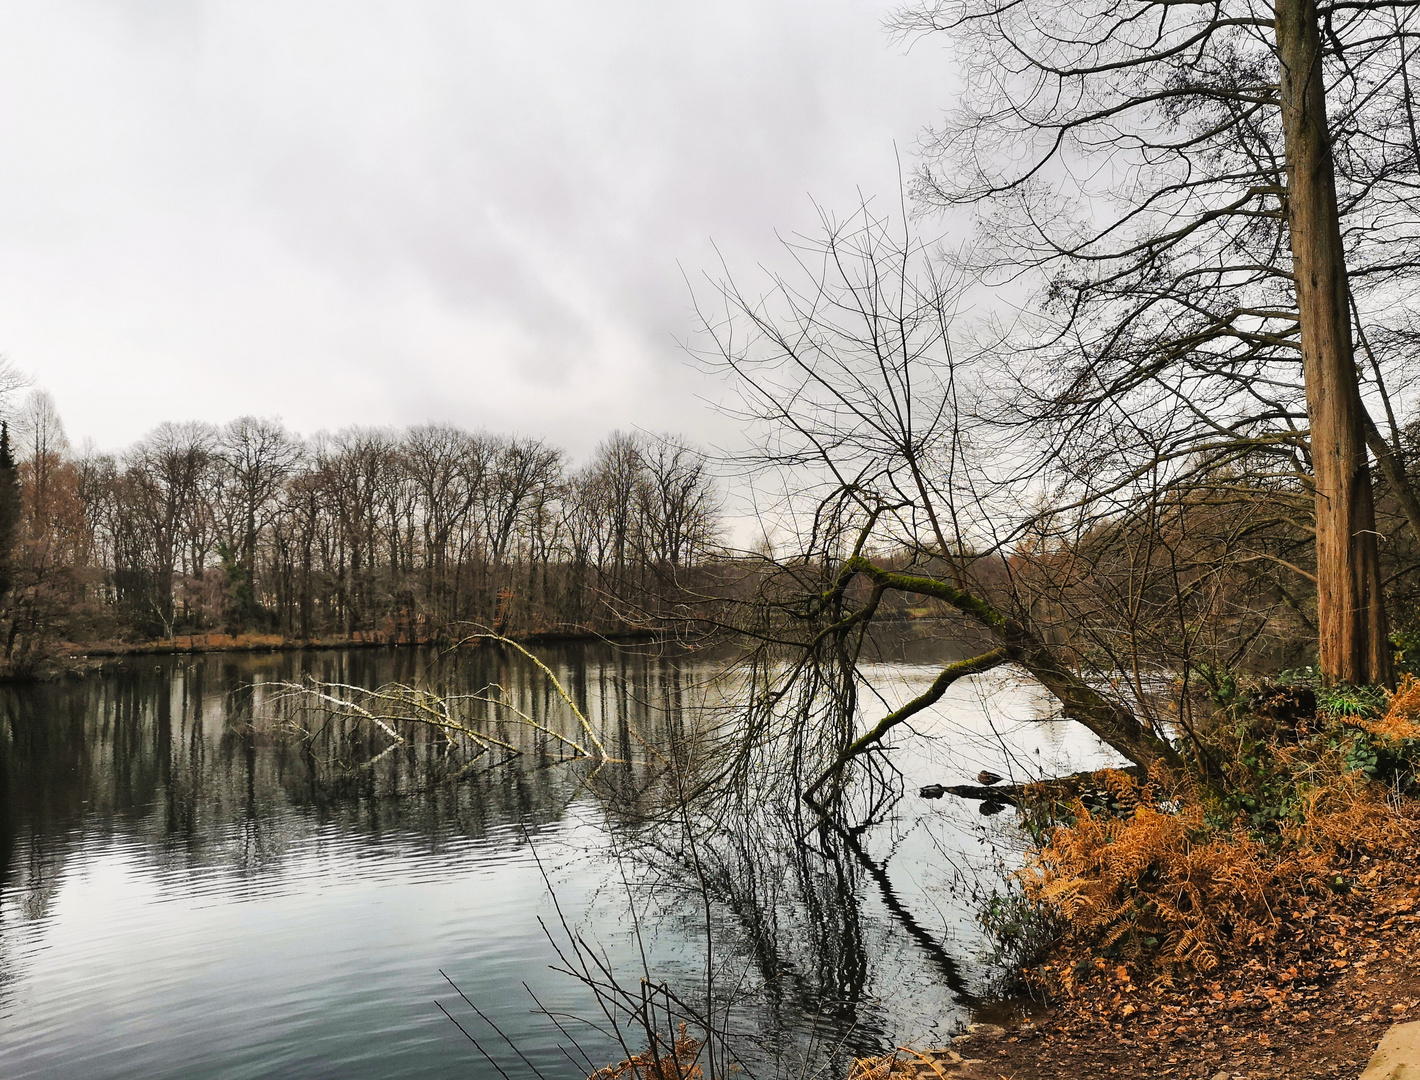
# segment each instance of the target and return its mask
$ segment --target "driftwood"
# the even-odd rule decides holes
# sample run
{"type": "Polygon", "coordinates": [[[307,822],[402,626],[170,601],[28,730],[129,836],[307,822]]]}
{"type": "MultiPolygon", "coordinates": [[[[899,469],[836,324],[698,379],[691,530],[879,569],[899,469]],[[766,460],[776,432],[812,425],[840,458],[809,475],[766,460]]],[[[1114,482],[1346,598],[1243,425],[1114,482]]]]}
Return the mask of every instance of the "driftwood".
{"type": "Polygon", "coordinates": [[[949,786],[935,785],[922,789],[922,797],[931,798],[949,795],[964,799],[985,802],[996,802],[1017,805],[1028,785],[1004,785],[988,787],[977,785],[953,785],[949,786]],[[939,790],[941,794],[935,795],[926,792],[939,790]]]}
{"type": "MultiPolygon", "coordinates": [[[[948,795],[972,801],[1019,805],[1024,802],[1059,801],[1080,796],[1099,789],[1101,783],[1098,771],[1086,771],[1063,777],[1024,784],[1005,784],[989,786],[968,784],[956,785],[926,785],[918,792],[921,798],[933,799],[948,795]]],[[[1139,780],[1145,779],[1145,770],[1137,766],[1112,771],[1122,772],[1139,780]]]]}

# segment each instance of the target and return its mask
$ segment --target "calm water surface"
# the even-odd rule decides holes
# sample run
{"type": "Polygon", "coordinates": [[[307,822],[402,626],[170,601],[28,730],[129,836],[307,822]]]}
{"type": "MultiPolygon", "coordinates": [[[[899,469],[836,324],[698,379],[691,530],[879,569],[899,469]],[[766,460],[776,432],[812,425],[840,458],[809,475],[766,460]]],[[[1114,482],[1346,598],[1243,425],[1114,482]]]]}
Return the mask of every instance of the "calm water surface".
{"type": "MultiPolygon", "coordinates": [[[[555,741],[522,728],[506,735],[527,753],[504,764],[482,759],[453,775],[428,746],[402,748],[366,768],[349,768],[360,748],[328,734],[312,744],[258,721],[281,712],[268,683],[311,677],[365,687],[396,681],[465,694],[497,682],[525,714],[572,733],[568,712],[539,673],[521,658],[489,649],[452,656],[404,650],[148,659],[106,674],[64,684],[4,690],[0,750],[0,1075],[7,1078],[496,1077],[497,1073],[434,1004],[442,1001],[516,1080],[534,1075],[440,976],[445,971],[549,1080],[586,1074],[568,1037],[534,1007],[591,1018],[596,1006],[577,982],[550,969],[565,935],[557,913],[636,982],[642,946],[655,976],[693,989],[705,968],[706,911],[698,896],[617,857],[630,824],[586,786],[590,765],[566,760],[555,741]]],[[[863,840],[862,860],[826,859],[807,851],[771,874],[775,888],[720,893],[709,912],[715,971],[744,990],[736,1019],[789,1068],[805,1054],[842,1056],[908,1041],[939,1043],[963,1024],[991,974],[988,949],[963,889],[978,879],[1009,812],[987,822],[973,808],[916,799],[917,784],[959,781],[980,767],[1050,770],[1104,759],[1068,723],[1040,721],[1050,703],[1007,672],[955,689],[893,754],[907,793],[863,840]]],[[[698,722],[694,704],[728,694],[718,659],[659,659],[605,646],[548,649],[547,659],[608,746],[623,755],[698,722]]],[[[927,654],[872,669],[885,702],[901,700],[936,674],[927,654]]],[[[571,1035],[598,1064],[620,1056],[599,1034],[566,1021],[571,1035]]]]}

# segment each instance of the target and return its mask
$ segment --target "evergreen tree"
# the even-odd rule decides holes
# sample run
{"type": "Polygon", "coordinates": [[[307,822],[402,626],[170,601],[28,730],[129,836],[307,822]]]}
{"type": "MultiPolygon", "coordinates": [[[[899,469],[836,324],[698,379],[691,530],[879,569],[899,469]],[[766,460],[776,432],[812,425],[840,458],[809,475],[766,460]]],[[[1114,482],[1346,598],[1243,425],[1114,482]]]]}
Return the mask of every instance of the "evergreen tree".
{"type": "Polygon", "coordinates": [[[0,421],[0,599],[8,594],[15,584],[16,570],[15,550],[21,513],[21,491],[19,478],[10,443],[7,423],[0,421]]]}

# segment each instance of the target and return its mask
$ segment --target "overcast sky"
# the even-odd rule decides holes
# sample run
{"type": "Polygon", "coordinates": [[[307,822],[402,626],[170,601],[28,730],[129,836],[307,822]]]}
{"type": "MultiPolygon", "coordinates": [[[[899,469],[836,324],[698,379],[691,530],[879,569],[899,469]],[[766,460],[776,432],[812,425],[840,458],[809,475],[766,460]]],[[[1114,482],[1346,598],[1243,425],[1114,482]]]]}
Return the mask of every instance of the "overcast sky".
{"type": "Polygon", "coordinates": [[[775,233],[811,229],[816,201],[847,214],[861,189],[891,209],[897,202],[896,144],[904,153],[949,102],[950,63],[935,41],[906,52],[880,29],[890,5],[870,0],[717,0],[713,3],[589,0],[561,3],[106,0],[0,1],[0,352],[53,393],[72,439],[118,449],[162,420],[279,414],[296,430],[435,421],[547,436],[580,457],[615,426],[677,431],[717,444],[732,432],[699,398],[722,393],[677,347],[694,329],[686,275],[716,269],[715,243],[745,281],[777,257],[775,233]]]}

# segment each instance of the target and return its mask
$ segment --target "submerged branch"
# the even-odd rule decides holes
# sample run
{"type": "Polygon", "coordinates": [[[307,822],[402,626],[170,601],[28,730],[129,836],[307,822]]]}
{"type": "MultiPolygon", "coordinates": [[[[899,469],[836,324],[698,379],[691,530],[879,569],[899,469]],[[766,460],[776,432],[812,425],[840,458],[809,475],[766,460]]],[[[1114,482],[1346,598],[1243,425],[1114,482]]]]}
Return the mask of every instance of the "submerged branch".
{"type": "Polygon", "coordinates": [[[519,643],[502,635],[489,632],[483,632],[466,636],[460,644],[472,641],[490,640],[516,650],[538,667],[551,684],[579,722],[584,732],[596,750],[596,756],[604,760],[608,757],[602,744],[588,720],[551,670],[540,658],[519,643]]]}
{"type": "MultiPolygon", "coordinates": [[[[999,803],[1018,806],[1046,801],[1055,802],[1080,796],[1100,784],[1099,771],[1085,771],[1061,777],[1021,784],[1011,784],[987,786],[966,784],[958,785],[930,785],[921,789],[921,798],[939,798],[944,794],[971,801],[999,803]]],[[[1124,773],[1142,781],[1147,774],[1142,767],[1130,767],[1111,771],[1124,773]]]]}
{"type": "Polygon", "coordinates": [[[1009,617],[977,596],[934,578],[887,571],[862,556],[849,560],[844,572],[864,575],[876,585],[892,590],[932,597],[945,602],[977,620],[1001,639],[1008,658],[1024,667],[1062,703],[1068,715],[1079,722],[1135,764],[1146,767],[1158,762],[1174,770],[1183,766],[1181,755],[1171,744],[1129,710],[1092,687],[1024,624],[1009,617]]]}
{"type": "Polygon", "coordinates": [[[814,798],[819,789],[831,778],[838,777],[851,760],[879,744],[882,738],[896,726],[936,703],[953,683],[962,678],[990,670],[1009,660],[1008,650],[1003,646],[981,655],[949,665],[941,671],[929,688],[916,698],[884,717],[876,726],[845,748],[834,761],[805,791],[803,799],[816,809],[821,809],[814,798]]]}
{"type": "MultiPolygon", "coordinates": [[[[294,702],[300,710],[314,709],[329,718],[343,716],[372,726],[389,744],[362,765],[367,768],[398,747],[408,745],[411,727],[433,730],[452,748],[464,743],[472,762],[496,747],[510,754],[504,761],[523,755],[524,750],[487,729],[497,723],[519,725],[557,742],[576,759],[588,758],[598,762],[612,761],[580,712],[576,714],[587,736],[588,746],[533,718],[510,701],[503,687],[493,684],[476,693],[445,696],[401,683],[389,683],[373,689],[349,684],[313,681],[304,683],[278,682],[260,684],[275,691],[273,702],[294,702]],[[454,711],[459,704],[476,702],[489,712],[483,717],[462,717],[454,711]]],[[[308,741],[320,733],[290,720],[287,725],[308,741]]]]}

